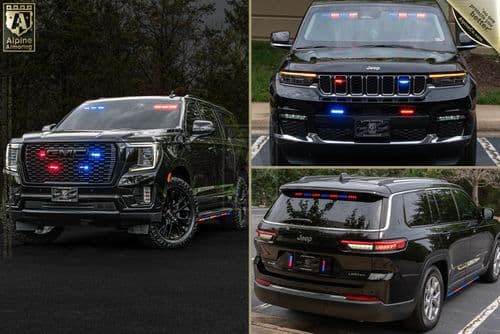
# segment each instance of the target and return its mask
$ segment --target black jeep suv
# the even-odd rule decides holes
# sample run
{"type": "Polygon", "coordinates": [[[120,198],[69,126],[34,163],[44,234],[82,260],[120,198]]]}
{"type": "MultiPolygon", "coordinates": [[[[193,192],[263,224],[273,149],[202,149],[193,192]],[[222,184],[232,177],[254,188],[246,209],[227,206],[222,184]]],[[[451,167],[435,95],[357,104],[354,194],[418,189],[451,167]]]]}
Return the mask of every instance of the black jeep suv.
{"type": "Polygon", "coordinates": [[[291,49],[271,81],[270,152],[271,164],[316,164],[336,162],[351,163],[393,163],[397,161],[415,164],[457,164],[474,165],[476,157],[476,82],[467,70],[463,55],[458,51],[474,48],[472,41],[464,34],[460,34],[460,46],[456,46],[446,20],[438,4],[433,1],[382,1],[374,2],[352,1],[314,2],[308,10],[302,22],[293,45],[289,41],[289,32],[272,33],[272,46],[291,49]]]}
{"type": "Polygon", "coordinates": [[[254,284],[256,296],[264,302],[302,311],[362,321],[381,322],[405,319],[409,328],[428,331],[437,324],[445,300],[479,278],[494,283],[500,274],[500,223],[494,219],[492,209],[479,209],[461,187],[441,180],[416,178],[371,178],[351,177],[344,174],[339,177],[306,177],[298,181],[282,186],[280,195],[258,226],[255,239],[257,254],[254,261],[255,280],[254,284]]]}
{"type": "Polygon", "coordinates": [[[172,95],[168,97],[138,97],[110,98],[87,101],[72,111],[57,125],[45,126],[41,133],[29,133],[18,139],[12,139],[7,148],[5,172],[10,185],[9,208],[17,239],[23,242],[44,243],[55,240],[67,224],[92,224],[98,226],[113,226],[138,235],[147,246],[158,248],[172,248],[185,245],[193,237],[199,222],[219,221],[237,228],[245,228],[247,221],[247,156],[246,141],[233,115],[225,109],[205,101],[188,96],[180,97],[172,95]]]}

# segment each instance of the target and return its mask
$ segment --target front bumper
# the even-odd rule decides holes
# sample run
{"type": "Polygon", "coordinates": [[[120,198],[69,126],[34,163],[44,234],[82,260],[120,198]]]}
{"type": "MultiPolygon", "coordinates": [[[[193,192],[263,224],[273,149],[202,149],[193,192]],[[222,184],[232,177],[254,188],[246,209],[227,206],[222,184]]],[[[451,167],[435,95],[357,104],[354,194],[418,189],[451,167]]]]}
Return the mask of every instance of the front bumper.
{"type": "Polygon", "coordinates": [[[314,135],[301,139],[287,135],[275,134],[272,143],[291,164],[326,164],[334,162],[347,163],[366,163],[383,165],[388,163],[392,164],[396,161],[408,164],[422,163],[446,165],[454,165],[458,163],[468,145],[475,145],[471,135],[454,137],[440,140],[435,136],[429,135],[423,140],[419,141],[397,142],[366,143],[346,141],[334,141],[322,140],[314,135]]]}

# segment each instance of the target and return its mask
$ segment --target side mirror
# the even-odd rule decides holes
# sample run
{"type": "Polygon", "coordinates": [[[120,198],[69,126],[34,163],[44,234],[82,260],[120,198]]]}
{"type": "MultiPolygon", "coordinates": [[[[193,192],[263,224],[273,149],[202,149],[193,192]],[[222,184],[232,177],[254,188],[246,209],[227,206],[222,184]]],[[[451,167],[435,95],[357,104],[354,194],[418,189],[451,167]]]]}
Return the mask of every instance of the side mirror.
{"type": "Polygon", "coordinates": [[[465,33],[461,32],[459,35],[459,45],[458,43],[457,48],[460,52],[461,51],[471,50],[477,48],[478,45],[467,35],[465,33]]]}
{"type": "Polygon", "coordinates": [[[42,131],[43,132],[49,132],[53,130],[56,125],[55,123],[53,124],[43,126],[42,131]]]}
{"type": "Polygon", "coordinates": [[[483,220],[489,220],[493,219],[494,215],[494,210],[490,208],[483,208],[481,212],[481,217],[482,215],[483,220]]]}
{"type": "Polygon", "coordinates": [[[286,31],[282,31],[284,32],[273,32],[271,35],[271,46],[279,48],[288,49],[289,49],[293,46],[290,42],[290,32],[286,31]]]}
{"type": "Polygon", "coordinates": [[[212,134],[215,130],[213,123],[210,121],[200,120],[196,120],[193,122],[192,133],[193,135],[197,135],[199,136],[212,134]]]}

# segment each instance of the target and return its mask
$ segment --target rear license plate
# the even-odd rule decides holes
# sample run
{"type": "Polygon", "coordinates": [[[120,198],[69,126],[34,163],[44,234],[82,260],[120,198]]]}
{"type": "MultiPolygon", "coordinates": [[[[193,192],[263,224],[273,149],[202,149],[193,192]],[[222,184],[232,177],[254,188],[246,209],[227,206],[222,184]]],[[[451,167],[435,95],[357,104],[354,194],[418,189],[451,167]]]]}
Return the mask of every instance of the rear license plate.
{"type": "Polygon", "coordinates": [[[357,120],[355,124],[355,133],[356,137],[362,137],[360,138],[371,137],[387,137],[390,135],[389,120],[357,120]]]}
{"type": "Polygon", "coordinates": [[[78,188],[68,187],[60,187],[56,188],[51,188],[52,194],[52,202],[78,202],[78,188]]]}
{"type": "Polygon", "coordinates": [[[315,256],[305,255],[297,255],[295,263],[295,268],[298,270],[310,272],[319,272],[320,270],[320,258],[315,256]]]}

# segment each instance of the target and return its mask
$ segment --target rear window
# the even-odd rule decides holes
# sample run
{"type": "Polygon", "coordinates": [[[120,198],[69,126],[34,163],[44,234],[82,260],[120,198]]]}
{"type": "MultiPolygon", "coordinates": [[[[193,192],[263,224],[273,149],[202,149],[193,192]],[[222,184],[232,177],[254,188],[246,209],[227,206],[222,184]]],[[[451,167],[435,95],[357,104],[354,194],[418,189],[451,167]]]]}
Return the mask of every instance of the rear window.
{"type": "Polygon", "coordinates": [[[81,105],[74,110],[57,126],[56,130],[62,131],[81,130],[102,130],[125,129],[141,130],[152,129],[162,129],[175,128],[180,126],[181,102],[168,99],[136,99],[108,100],[88,102],[81,105]]]}
{"type": "Polygon", "coordinates": [[[442,223],[457,222],[458,220],[458,213],[456,205],[452,195],[451,190],[437,190],[433,191],[434,197],[437,203],[440,215],[441,221],[442,223]]]}
{"type": "Polygon", "coordinates": [[[404,205],[406,221],[409,226],[421,226],[428,225],[433,223],[433,216],[426,192],[422,191],[417,192],[412,192],[404,194],[404,205]]]}
{"type": "Polygon", "coordinates": [[[300,190],[301,191],[287,191],[281,194],[266,215],[264,219],[273,222],[297,225],[345,229],[368,230],[379,229],[380,227],[383,197],[367,194],[352,194],[331,192],[327,193],[318,193],[300,190]]]}

